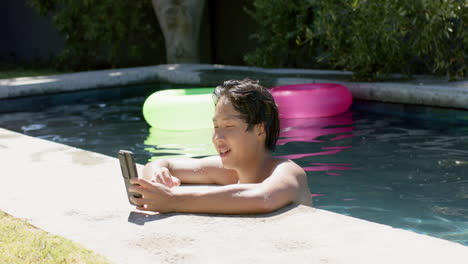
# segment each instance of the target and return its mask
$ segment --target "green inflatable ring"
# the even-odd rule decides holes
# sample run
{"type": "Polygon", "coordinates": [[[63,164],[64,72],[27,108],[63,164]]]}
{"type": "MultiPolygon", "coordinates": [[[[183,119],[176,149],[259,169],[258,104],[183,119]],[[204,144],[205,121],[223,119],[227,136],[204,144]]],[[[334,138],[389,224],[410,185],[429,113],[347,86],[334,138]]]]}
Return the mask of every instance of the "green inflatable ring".
{"type": "Polygon", "coordinates": [[[190,130],[206,128],[212,128],[212,117],[214,113],[214,104],[212,98],[212,94],[215,88],[190,88],[186,89],[170,89],[158,91],[150,95],[145,101],[143,105],[143,115],[147,123],[151,126],[159,129],[168,130],[190,130]]]}

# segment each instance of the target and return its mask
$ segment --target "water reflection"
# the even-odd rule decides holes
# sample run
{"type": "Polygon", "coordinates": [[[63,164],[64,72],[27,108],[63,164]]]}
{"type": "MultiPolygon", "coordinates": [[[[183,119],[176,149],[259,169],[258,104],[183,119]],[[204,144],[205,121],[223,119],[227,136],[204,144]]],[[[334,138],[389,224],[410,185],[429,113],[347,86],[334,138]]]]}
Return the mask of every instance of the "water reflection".
{"type": "Polygon", "coordinates": [[[149,134],[144,143],[153,147],[146,147],[145,150],[155,154],[150,160],[166,157],[182,156],[195,157],[215,155],[216,151],[211,141],[213,130],[212,128],[199,129],[193,130],[164,130],[151,127],[149,130],[149,134]]]}
{"type": "Polygon", "coordinates": [[[280,139],[278,141],[277,145],[283,145],[289,142],[311,142],[322,143],[327,141],[325,139],[317,139],[322,136],[340,134],[328,140],[333,141],[353,136],[351,133],[355,127],[349,126],[353,124],[352,113],[348,112],[338,116],[310,118],[283,118],[280,123],[281,125],[280,139]]]}
{"type": "Polygon", "coordinates": [[[325,172],[329,175],[336,176],[340,176],[341,174],[342,173],[330,172],[332,170],[350,170],[352,164],[335,164],[317,163],[310,163],[310,165],[314,165],[302,168],[306,171],[327,171],[325,172]]]}
{"type": "MultiPolygon", "coordinates": [[[[320,151],[308,153],[294,153],[281,156],[282,157],[295,160],[309,157],[325,155],[335,155],[345,150],[353,147],[348,145],[338,146],[335,145],[340,142],[338,141],[355,136],[352,133],[354,129],[353,124],[352,112],[347,112],[341,115],[329,117],[311,118],[281,119],[281,127],[280,138],[277,145],[284,145],[290,142],[298,142],[321,143],[334,142],[334,146],[326,146],[320,147],[320,151]]],[[[310,166],[303,166],[304,170],[309,171],[325,171],[328,175],[339,176],[342,174],[330,171],[335,170],[350,170],[352,164],[332,163],[309,163],[310,166]]]]}

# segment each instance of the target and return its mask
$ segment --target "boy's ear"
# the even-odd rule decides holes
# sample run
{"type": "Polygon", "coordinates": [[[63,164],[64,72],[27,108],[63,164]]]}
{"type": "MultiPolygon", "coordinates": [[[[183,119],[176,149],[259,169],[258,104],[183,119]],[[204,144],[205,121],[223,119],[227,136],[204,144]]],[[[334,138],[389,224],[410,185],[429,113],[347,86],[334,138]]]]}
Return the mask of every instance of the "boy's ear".
{"type": "Polygon", "coordinates": [[[265,124],[263,121],[262,123],[255,125],[257,126],[257,130],[258,136],[259,136],[266,133],[265,128],[265,124]]]}

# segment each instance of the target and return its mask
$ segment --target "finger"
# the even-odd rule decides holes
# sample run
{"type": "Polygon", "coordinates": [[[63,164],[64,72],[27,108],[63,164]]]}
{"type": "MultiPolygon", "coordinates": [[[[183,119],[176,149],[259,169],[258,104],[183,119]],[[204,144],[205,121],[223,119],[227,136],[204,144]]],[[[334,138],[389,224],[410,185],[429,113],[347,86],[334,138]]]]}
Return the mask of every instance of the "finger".
{"type": "Polygon", "coordinates": [[[137,207],[146,207],[147,209],[149,202],[150,204],[151,199],[144,198],[140,198],[132,196],[130,196],[130,201],[134,203],[137,207]]]}
{"type": "Polygon", "coordinates": [[[150,211],[150,209],[146,208],[148,207],[140,206],[136,206],[136,209],[143,211],[150,211]]]}
{"type": "Polygon", "coordinates": [[[147,192],[147,190],[139,185],[131,185],[128,189],[128,190],[130,193],[134,193],[139,194],[144,197],[147,192]]]}
{"type": "Polygon", "coordinates": [[[138,183],[139,179],[140,178],[130,178],[130,183],[134,185],[136,184],[140,184],[138,183]]]}
{"type": "Polygon", "coordinates": [[[155,182],[162,183],[164,182],[162,174],[158,173],[159,174],[156,174],[154,183],[155,182]]]}
{"type": "Polygon", "coordinates": [[[172,181],[173,183],[172,187],[176,186],[180,186],[181,182],[180,179],[177,178],[173,176],[170,177],[172,177],[172,181]]]}
{"type": "Polygon", "coordinates": [[[166,170],[165,176],[166,174],[167,178],[167,184],[165,184],[169,187],[172,187],[180,185],[180,180],[176,177],[175,177],[171,174],[169,170],[166,170]]]}
{"type": "Polygon", "coordinates": [[[151,182],[155,182],[157,179],[156,175],[152,175],[150,176],[146,175],[145,177],[145,174],[142,178],[147,180],[151,182]]]}
{"type": "Polygon", "coordinates": [[[166,176],[162,173],[158,173],[156,176],[156,181],[153,182],[161,183],[166,185],[167,183],[166,176]]]}
{"type": "Polygon", "coordinates": [[[140,198],[130,197],[131,202],[135,205],[136,209],[144,211],[152,211],[149,207],[147,203],[148,203],[148,200],[143,198],[140,198]]]}
{"type": "Polygon", "coordinates": [[[158,183],[153,183],[148,181],[144,179],[136,179],[131,183],[139,185],[145,189],[151,188],[158,183]]]}
{"type": "Polygon", "coordinates": [[[133,184],[128,187],[128,192],[137,192],[138,189],[141,188],[139,185],[133,184]]]}
{"type": "Polygon", "coordinates": [[[131,177],[130,182],[132,185],[133,186],[140,186],[146,188],[153,186],[151,185],[153,184],[149,181],[145,179],[139,178],[132,178],[131,177]]]}
{"type": "Polygon", "coordinates": [[[144,191],[150,189],[148,190],[163,189],[167,189],[167,185],[166,187],[165,185],[160,183],[156,183],[150,182],[144,179],[139,179],[133,182],[138,185],[133,187],[141,187],[144,189],[139,189],[144,191]],[[138,186],[139,185],[141,186],[138,186]]]}
{"type": "Polygon", "coordinates": [[[142,198],[138,198],[131,196],[129,198],[132,204],[136,206],[137,207],[144,207],[144,204],[139,200],[142,198]]]}
{"type": "Polygon", "coordinates": [[[171,180],[170,182],[169,178],[166,173],[162,172],[160,175],[160,181],[158,181],[158,182],[163,184],[167,186],[169,186],[171,184],[171,180]]]}

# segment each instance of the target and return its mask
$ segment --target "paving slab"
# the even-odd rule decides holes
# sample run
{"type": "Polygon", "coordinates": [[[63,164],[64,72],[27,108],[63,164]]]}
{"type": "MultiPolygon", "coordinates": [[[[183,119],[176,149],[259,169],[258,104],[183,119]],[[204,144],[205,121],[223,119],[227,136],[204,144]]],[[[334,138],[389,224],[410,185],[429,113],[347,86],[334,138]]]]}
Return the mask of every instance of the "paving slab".
{"type": "MultiPolygon", "coordinates": [[[[16,217],[24,218],[34,225],[51,233],[71,239],[104,256],[115,263],[326,263],[435,263],[466,264],[468,259],[468,247],[452,242],[390,227],[310,207],[291,205],[270,214],[256,215],[217,215],[195,214],[149,214],[137,211],[128,204],[118,162],[115,158],[27,136],[0,128],[0,209],[16,217]]],[[[181,188],[204,188],[204,186],[182,186],[181,188]]]]}

